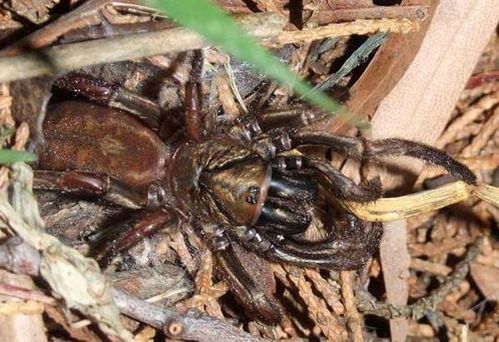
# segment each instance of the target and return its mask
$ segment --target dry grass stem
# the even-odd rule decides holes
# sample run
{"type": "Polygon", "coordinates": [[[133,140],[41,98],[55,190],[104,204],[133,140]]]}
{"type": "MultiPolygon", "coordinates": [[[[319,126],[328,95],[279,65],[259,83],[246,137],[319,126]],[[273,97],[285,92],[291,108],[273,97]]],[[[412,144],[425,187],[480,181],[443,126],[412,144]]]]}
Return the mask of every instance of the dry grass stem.
{"type": "Polygon", "coordinates": [[[357,20],[352,22],[336,23],[315,28],[304,29],[299,31],[283,31],[276,37],[264,41],[264,45],[269,45],[274,47],[281,46],[292,43],[305,43],[321,39],[336,37],[355,35],[364,35],[379,32],[406,33],[418,30],[420,25],[419,21],[412,21],[408,19],[388,19],[367,20],[357,20]]]}
{"type": "MultiPolygon", "coordinates": [[[[46,48],[17,56],[0,58],[0,82],[22,79],[44,75],[57,74],[90,65],[137,59],[157,55],[203,48],[210,45],[198,35],[182,28],[169,29],[94,40],[46,48]]],[[[237,20],[249,34],[255,37],[268,39],[280,33],[284,25],[284,19],[276,14],[266,13],[240,16],[237,20]]]]}

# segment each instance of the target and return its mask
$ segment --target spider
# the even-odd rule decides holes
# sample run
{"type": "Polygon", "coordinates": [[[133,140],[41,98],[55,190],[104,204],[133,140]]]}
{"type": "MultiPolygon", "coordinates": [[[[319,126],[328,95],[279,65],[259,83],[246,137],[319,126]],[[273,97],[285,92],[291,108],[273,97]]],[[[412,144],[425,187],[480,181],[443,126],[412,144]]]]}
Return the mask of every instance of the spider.
{"type": "Polygon", "coordinates": [[[444,168],[452,175],[469,183],[475,183],[475,176],[468,168],[441,151],[419,143],[398,139],[372,141],[307,129],[308,122],[324,119],[315,112],[294,112],[244,116],[231,123],[208,129],[201,109],[200,82],[202,67],[202,54],[197,50],[194,54],[190,80],[186,84],[184,125],[168,142],[161,140],[157,133],[161,125],[156,104],[121,87],[80,73],[67,74],[56,82],[59,86],[82,95],[92,101],[66,101],[50,106],[43,126],[45,143],[39,152],[38,169],[35,173],[35,188],[76,194],[98,196],[117,205],[138,210],[124,225],[116,238],[108,244],[102,260],[105,265],[118,253],[126,250],[143,238],[178,221],[185,221],[193,226],[213,253],[224,277],[237,297],[253,315],[267,321],[279,321],[282,310],[277,301],[262,290],[235,256],[234,242],[272,261],[307,267],[338,270],[361,269],[377,250],[382,236],[382,224],[362,221],[340,205],[342,201],[368,202],[382,196],[379,186],[365,183],[357,184],[324,161],[289,152],[306,145],[323,146],[357,160],[378,160],[387,156],[410,156],[444,168]],[[318,241],[309,241],[303,237],[314,218],[314,210],[322,198],[336,209],[329,236],[318,241]],[[128,113],[105,105],[111,102],[127,104],[128,113]]]}

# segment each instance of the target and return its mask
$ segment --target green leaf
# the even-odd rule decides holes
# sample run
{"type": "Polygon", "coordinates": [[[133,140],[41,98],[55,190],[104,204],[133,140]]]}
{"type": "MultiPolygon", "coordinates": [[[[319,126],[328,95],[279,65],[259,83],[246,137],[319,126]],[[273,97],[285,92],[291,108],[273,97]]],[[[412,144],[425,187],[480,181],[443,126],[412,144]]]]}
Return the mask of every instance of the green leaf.
{"type": "Polygon", "coordinates": [[[18,151],[7,149],[0,149],[0,164],[2,165],[6,164],[10,164],[18,162],[32,162],[37,160],[37,156],[35,154],[23,151],[18,151]]]}
{"type": "Polygon", "coordinates": [[[296,75],[290,72],[288,68],[239,28],[236,22],[219,8],[207,0],[144,0],[146,4],[158,9],[180,24],[187,27],[201,35],[206,39],[219,46],[235,57],[252,65],[254,69],[270,77],[280,83],[288,86],[309,102],[338,117],[342,120],[363,129],[368,128],[370,123],[359,118],[321,92],[313,90],[311,86],[304,82],[296,75]]]}

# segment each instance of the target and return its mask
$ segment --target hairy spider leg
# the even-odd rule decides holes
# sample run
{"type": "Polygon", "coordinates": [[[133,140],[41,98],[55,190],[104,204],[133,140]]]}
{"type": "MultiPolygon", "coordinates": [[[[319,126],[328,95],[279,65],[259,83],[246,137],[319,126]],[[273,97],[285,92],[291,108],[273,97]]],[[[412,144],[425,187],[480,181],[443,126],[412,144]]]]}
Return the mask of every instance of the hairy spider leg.
{"type": "Polygon", "coordinates": [[[224,279],[226,279],[232,291],[236,293],[239,299],[244,303],[246,307],[251,308],[251,314],[268,323],[278,323],[282,318],[284,310],[280,304],[273,298],[263,292],[253,279],[247,272],[241,263],[239,257],[235,251],[229,238],[222,229],[216,229],[214,233],[208,240],[208,246],[213,253],[220,266],[219,271],[223,273],[224,279]]]}
{"type": "Polygon", "coordinates": [[[168,223],[176,218],[174,212],[167,207],[161,205],[165,196],[165,191],[161,184],[155,182],[150,185],[146,194],[139,192],[108,176],[83,172],[67,171],[56,171],[34,170],[34,188],[44,190],[58,190],[64,193],[69,193],[87,196],[98,196],[110,202],[127,208],[136,209],[146,207],[150,208],[137,214],[132,219],[94,234],[91,240],[91,247],[95,250],[102,247],[104,251],[103,256],[99,261],[102,267],[108,265],[117,254],[127,250],[144,238],[165,227],[168,223]]]}
{"type": "Polygon", "coordinates": [[[326,269],[345,270],[351,270],[358,269],[364,266],[368,259],[374,254],[378,247],[382,236],[382,225],[379,223],[373,223],[369,226],[357,219],[354,229],[361,234],[349,234],[346,236],[347,240],[341,239],[337,239],[337,241],[331,241],[312,243],[306,245],[289,240],[284,239],[278,236],[268,233],[260,233],[255,229],[247,227],[239,227],[235,230],[230,231],[245,247],[261,254],[271,260],[282,262],[305,267],[314,267],[326,269]]]}
{"type": "Polygon", "coordinates": [[[442,167],[452,175],[470,184],[476,184],[476,177],[468,167],[452,158],[444,152],[430,146],[424,144],[396,138],[370,141],[359,138],[337,136],[327,133],[319,133],[299,131],[297,133],[291,134],[291,138],[293,147],[297,147],[303,145],[323,145],[328,147],[337,152],[342,153],[350,157],[361,160],[379,160],[384,157],[391,156],[410,156],[424,161],[430,164],[442,167]]]}
{"type": "Polygon", "coordinates": [[[476,177],[468,167],[452,158],[443,151],[424,144],[402,139],[395,138],[372,141],[354,137],[339,136],[325,132],[318,133],[302,129],[314,122],[320,121],[326,118],[325,114],[319,111],[295,109],[294,110],[266,113],[257,118],[253,118],[266,131],[274,131],[286,136],[290,140],[292,145],[290,149],[305,145],[320,145],[328,147],[333,150],[359,160],[379,160],[384,157],[391,156],[408,156],[422,160],[430,164],[442,167],[452,175],[470,184],[476,184],[476,177]]]}
{"type": "Polygon", "coordinates": [[[79,72],[71,72],[56,80],[55,85],[70,92],[84,97],[91,101],[96,103],[125,111],[145,123],[153,130],[158,130],[162,119],[162,111],[159,105],[155,102],[137,93],[116,84],[112,84],[79,72]]]}
{"type": "Polygon", "coordinates": [[[102,230],[90,236],[89,238],[91,245],[92,251],[98,251],[103,256],[99,259],[99,263],[103,268],[110,264],[113,259],[122,252],[126,251],[145,238],[166,227],[174,227],[173,223],[178,219],[174,211],[165,207],[143,211],[135,215],[130,219],[117,225],[102,230]]]}
{"type": "Polygon", "coordinates": [[[57,190],[66,193],[76,194],[86,196],[96,196],[101,197],[110,202],[127,208],[136,209],[146,206],[147,202],[147,194],[143,194],[108,176],[85,172],[71,171],[62,171],[34,170],[34,181],[33,188],[43,190],[57,190]]]}
{"type": "Polygon", "coordinates": [[[330,118],[330,115],[316,109],[303,107],[289,109],[269,112],[264,113],[255,118],[260,125],[263,131],[269,131],[273,129],[286,127],[288,129],[305,127],[317,122],[330,118]]]}
{"type": "Polygon", "coordinates": [[[274,161],[274,165],[281,170],[299,170],[303,168],[314,170],[320,184],[331,194],[336,198],[344,200],[351,200],[361,202],[373,201],[377,199],[381,196],[381,189],[374,187],[361,184],[357,184],[330,165],[321,161],[299,156],[293,156],[289,157],[279,157],[274,161]]]}
{"type": "Polygon", "coordinates": [[[205,136],[206,134],[203,122],[205,117],[203,112],[202,103],[201,79],[203,63],[203,55],[202,50],[194,50],[193,55],[191,73],[189,80],[186,85],[184,102],[185,110],[185,127],[187,135],[195,142],[201,142],[205,140],[205,136]]]}

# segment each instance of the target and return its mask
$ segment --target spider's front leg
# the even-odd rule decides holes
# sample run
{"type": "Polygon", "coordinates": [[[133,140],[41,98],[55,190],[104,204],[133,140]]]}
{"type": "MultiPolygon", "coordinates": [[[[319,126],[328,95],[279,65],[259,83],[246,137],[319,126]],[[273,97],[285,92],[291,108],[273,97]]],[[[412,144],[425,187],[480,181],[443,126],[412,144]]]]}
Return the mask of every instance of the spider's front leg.
{"type": "Polygon", "coordinates": [[[366,202],[375,200],[381,196],[381,190],[375,183],[370,186],[362,184],[356,184],[351,180],[333,167],[328,163],[299,156],[293,156],[291,157],[279,157],[274,160],[274,168],[281,171],[295,171],[305,169],[312,170],[317,178],[319,183],[324,187],[328,194],[333,195],[336,199],[347,200],[351,200],[359,202],[366,202]]]}
{"type": "Polygon", "coordinates": [[[243,245],[269,259],[304,267],[312,267],[337,270],[354,270],[363,267],[371,256],[377,251],[382,235],[382,225],[378,223],[368,224],[349,214],[349,226],[339,234],[335,234],[325,241],[303,244],[271,232],[259,232],[255,229],[247,227],[238,227],[231,232],[243,245]]]}
{"type": "Polygon", "coordinates": [[[303,145],[319,145],[326,146],[337,152],[359,160],[380,160],[384,157],[395,156],[407,156],[419,159],[433,165],[440,166],[457,178],[471,184],[476,184],[476,177],[470,169],[461,163],[457,161],[444,152],[440,150],[427,145],[402,139],[386,139],[371,141],[359,138],[339,136],[324,132],[319,133],[304,131],[298,131],[290,135],[293,147],[297,147],[303,145]]]}

